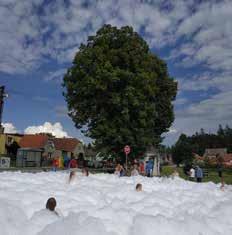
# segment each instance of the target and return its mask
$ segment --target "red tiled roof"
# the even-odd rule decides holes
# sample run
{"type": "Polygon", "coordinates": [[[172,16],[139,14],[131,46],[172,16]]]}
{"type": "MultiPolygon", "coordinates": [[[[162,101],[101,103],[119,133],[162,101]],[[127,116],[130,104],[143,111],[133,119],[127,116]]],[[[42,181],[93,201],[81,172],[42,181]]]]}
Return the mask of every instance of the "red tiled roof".
{"type": "Polygon", "coordinates": [[[74,152],[74,151],[76,147],[80,142],[77,139],[73,138],[54,138],[53,141],[56,150],[61,150],[69,152],[74,152]]]}
{"type": "Polygon", "coordinates": [[[21,148],[44,148],[44,147],[47,142],[49,138],[47,135],[41,135],[37,134],[39,135],[24,135],[20,141],[19,144],[21,148]]]}
{"type": "Polygon", "coordinates": [[[38,134],[32,135],[34,134],[30,135],[27,135],[23,136],[19,143],[20,147],[23,148],[44,148],[49,139],[54,143],[56,151],[57,150],[61,150],[69,152],[74,152],[75,149],[78,144],[80,143],[79,140],[78,140],[74,138],[50,138],[48,135],[44,134],[38,134]]]}

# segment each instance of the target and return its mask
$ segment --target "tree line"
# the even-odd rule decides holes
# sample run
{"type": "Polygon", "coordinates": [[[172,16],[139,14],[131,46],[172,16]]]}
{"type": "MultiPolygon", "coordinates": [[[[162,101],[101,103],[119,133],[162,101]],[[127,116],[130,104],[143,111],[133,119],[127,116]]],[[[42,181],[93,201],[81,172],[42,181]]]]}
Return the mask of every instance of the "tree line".
{"type": "Polygon", "coordinates": [[[188,136],[184,134],[181,134],[178,140],[174,146],[172,146],[171,150],[170,150],[172,154],[174,162],[178,164],[183,163],[187,163],[192,162],[194,153],[203,156],[204,153],[206,148],[227,148],[228,153],[232,153],[232,129],[228,124],[224,127],[220,124],[216,133],[206,133],[203,128],[198,132],[197,132],[191,136],[188,136]]]}

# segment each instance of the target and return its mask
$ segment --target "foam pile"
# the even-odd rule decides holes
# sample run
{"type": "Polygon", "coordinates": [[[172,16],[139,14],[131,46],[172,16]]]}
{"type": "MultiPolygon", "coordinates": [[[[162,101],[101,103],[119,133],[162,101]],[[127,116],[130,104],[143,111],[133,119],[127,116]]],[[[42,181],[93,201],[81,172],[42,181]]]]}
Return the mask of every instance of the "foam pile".
{"type": "Polygon", "coordinates": [[[213,183],[204,183],[198,184],[180,179],[133,177],[125,177],[119,178],[113,175],[105,174],[92,175],[85,177],[78,175],[72,184],[68,184],[68,173],[61,172],[39,173],[35,174],[15,172],[0,173],[0,235],[81,235],[149,235],[153,234],[162,235],[232,235],[232,186],[226,186],[225,192],[220,190],[220,186],[213,183]],[[59,217],[44,209],[48,197],[55,197],[57,201],[57,206],[63,215],[59,217]],[[135,192],[135,186],[138,182],[143,184],[143,192],[135,192]]]}

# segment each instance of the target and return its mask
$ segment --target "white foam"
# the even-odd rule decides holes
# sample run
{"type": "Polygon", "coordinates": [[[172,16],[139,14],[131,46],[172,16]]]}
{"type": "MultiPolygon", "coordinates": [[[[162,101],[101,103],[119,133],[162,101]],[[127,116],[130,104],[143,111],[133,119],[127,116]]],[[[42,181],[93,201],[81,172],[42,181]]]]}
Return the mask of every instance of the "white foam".
{"type": "Polygon", "coordinates": [[[34,174],[15,172],[5,172],[0,174],[0,235],[75,235],[149,235],[153,234],[162,235],[221,235],[232,235],[232,186],[227,186],[224,192],[219,189],[219,185],[212,183],[203,183],[199,184],[186,181],[179,178],[172,179],[164,178],[126,177],[119,178],[114,175],[105,174],[91,175],[88,177],[83,177],[78,173],[73,183],[68,185],[68,174],[60,172],[39,173],[34,174]],[[46,201],[50,197],[55,197],[57,201],[58,206],[64,217],[58,217],[44,209],[46,201]],[[142,183],[143,187],[143,192],[135,192],[135,185],[138,183],[142,183]]]}

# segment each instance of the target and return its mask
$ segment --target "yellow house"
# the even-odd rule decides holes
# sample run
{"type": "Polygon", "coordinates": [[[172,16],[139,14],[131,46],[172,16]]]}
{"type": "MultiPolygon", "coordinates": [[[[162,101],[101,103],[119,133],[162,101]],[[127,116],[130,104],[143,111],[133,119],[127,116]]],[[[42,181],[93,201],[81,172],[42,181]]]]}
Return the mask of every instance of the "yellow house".
{"type": "Polygon", "coordinates": [[[7,154],[7,150],[6,146],[10,146],[13,142],[17,142],[19,145],[19,142],[23,136],[22,134],[0,134],[0,155],[3,154],[7,154]]]}

